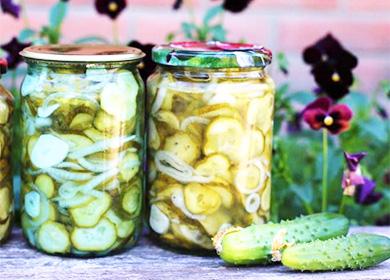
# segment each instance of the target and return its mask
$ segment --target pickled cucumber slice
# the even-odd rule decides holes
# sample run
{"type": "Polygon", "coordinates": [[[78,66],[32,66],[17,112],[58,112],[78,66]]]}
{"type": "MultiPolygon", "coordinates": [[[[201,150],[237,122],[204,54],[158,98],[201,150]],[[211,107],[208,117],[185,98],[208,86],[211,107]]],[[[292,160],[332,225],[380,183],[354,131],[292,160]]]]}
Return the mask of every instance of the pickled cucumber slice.
{"type": "Polygon", "coordinates": [[[136,186],[131,187],[124,195],[122,199],[122,207],[125,211],[131,215],[137,215],[141,207],[141,201],[142,197],[141,196],[141,191],[137,184],[136,186]]]}
{"type": "Polygon", "coordinates": [[[238,110],[228,104],[215,104],[211,105],[207,105],[201,108],[194,111],[195,115],[206,118],[210,118],[223,117],[228,117],[237,119],[241,119],[241,116],[238,110]]]}
{"type": "Polygon", "coordinates": [[[87,147],[93,145],[93,141],[92,141],[88,138],[87,137],[76,134],[63,134],[59,136],[67,142],[70,147],[70,149],[74,151],[75,150],[87,147]]]}
{"type": "Polygon", "coordinates": [[[82,227],[92,227],[96,225],[101,217],[109,208],[112,200],[110,195],[104,192],[101,197],[96,199],[84,206],[75,208],[71,208],[69,211],[73,220],[77,226],[82,227]]]}
{"type": "Polygon", "coordinates": [[[250,126],[255,125],[265,133],[269,131],[273,124],[273,118],[274,102],[274,98],[272,94],[268,94],[261,98],[252,99],[248,106],[247,115],[247,122],[250,126]]]}
{"type": "MultiPolygon", "coordinates": [[[[7,219],[11,212],[12,197],[11,196],[12,194],[9,188],[5,187],[0,189],[0,222],[4,221],[7,219]]],[[[1,236],[0,234],[0,238],[1,240],[1,236]]]]}
{"type": "Polygon", "coordinates": [[[11,218],[8,218],[6,222],[4,224],[0,224],[0,242],[7,238],[8,235],[11,229],[11,218]]]}
{"type": "Polygon", "coordinates": [[[183,240],[184,241],[188,242],[191,244],[195,244],[201,247],[202,248],[208,249],[212,249],[213,247],[211,240],[207,235],[202,233],[199,229],[193,226],[182,224],[177,224],[173,223],[172,226],[172,230],[175,237],[183,240]]]}
{"type": "Polygon", "coordinates": [[[134,231],[135,227],[135,222],[132,220],[122,220],[113,210],[109,210],[106,215],[107,218],[115,225],[118,237],[122,238],[126,238],[130,236],[134,231]]]}
{"type": "Polygon", "coordinates": [[[129,120],[135,115],[137,106],[136,102],[136,98],[138,93],[139,87],[137,82],[135,78],[131,72],[122,70],[118,75],[118,81],[115,83],[110,83],[105,86],[101,94],[101,107],[104,111],[113,116],[117,119],[121,121],[129,120]]]}
{"type": "Polygon", "coordinates": [[[84,130],[91,127],[92,126],[93,116],[92,116],[89,114],[83,113],[79,113],[73,118],[69,126],[70,129],[75,130],[80,130],[78,131],[84,130]]]}
{"type": "Polygon", "coordinates": [[[0,125],[3,125],[7,123],[9,118],[10,112],[10,110],[9,105],[8,105],[6,100],[4,99],[0,99],[0,125]]]}
{"type": "Polygon", "coordinates": [[[184,132],[178,132],[173,135],[167,138],[166,138],[163,150],[169,152],[180,159],[189,164],[192,164],[200,155],[200,145],[188,134],[184,132]]]}
{"type": "Polygon", "coordinates": [[[248,132],[247,132],[243,138],[242,147],[242,157],[244,160],[248,160],[261,156],[264,150],[265,142],[264,136],[263,136],[262,132],[258,129],[253,129],[248,132]]]}
{"type": "Polygon", "coordinates": [[[204,151],[205,155],[210,155],[214,153],[221,153],[228,157],[231,160],[235,162],[239,162],[242,155],[240,149],[244,132],[241,122],[233,118],[222,117],[218,117],[211,122],[206,129],[205,135],[206,141],[205,139],[204,151]]]}
{"type": "Polygon", "coordinates": [[[207,187],[218,193],[221,198],[222,204],[225,208],[230,208],[233,206],[234,202],[234,197],[232,193],[227,187],[216,185],[207,185],[207,187]]]}
{"type": "Polygon", "coordinates": [[[156,126],[152,118],[149,118],[149,134],[148,141],[149,147],[150,147],[155,150],[157,150],[160,146],[161,143],[159,134],[158,133],[156,126]]]}
{"type": "Polygon", "coordinates": [[[184,187],[184,197],[186,206],[188,210],[194,214],[211,214],[217,211],[221,205],[221,199],[218,193],[207,187],[197,183],[191,183],[184,187]]]}
{"type": "Polygon", "coordinates": [[[271,197],[271,185],[272,184],[268,183],[262,194],[261,201],[261,207],[264,211],[268,211],[270,209],[271,197]]]}
{"type": "Polygon", "coordinates": [[[209,236],[214,236],[224,224],[230,224],[231,222],[231,216],[223,211],[218,211],[210,215],[207,215],[205,219],[199,221],[202,226],[209,236]]]}
{"type": "Polygon", "coordinates": [[[33,165],[39,168],[48,168],[60,163],[65,159],[69,151],[69,145],[64,141],[59,138],[54,136],[50,134],[42,134],[38,139],[34,145],[32,149],[30,158],[33,165]]]}
{"type": "Polygon", "coordinates": [[[119,167],[120,171],[119,175],[120,177],[119,179],[126,182],[130,181],[137,173],[139,171],[140,163],[141,165],[139,158],[137,154],[132,152],[128,152],[124,157],[122,161],[120,162],[119,167]]]}
{"type": "Polygon", "coordinates": [[[70,245],[71,247],[69,235],[64,225],[59,223],[49,221],[43,224],[39,229],[37,233],[37,237],[38,245],[41,249],[48,253],[66,253],[70,251],[70,245]]]}
{"type": "Polygon", "coordinates": [[[71,234],[71,240],[73,245],[77,250],[95,252],[103,251],[108,249],[115,243],[116,239],[116,231],[115,227],[111,222],[104,218],[102,218],[95,227],[89,228],[80,228],[76,227],[71,234]]]}
{"type": "Polygon", "coordinates": [[[175,130],[179,130],[180,128],[180,124],[179,120],[173,112],[162,110],[162,111],[157,112],[155,116],[157,121],[165,123],[171,128],[175,130]]]}
{"type": "Polygon", "coordinates": [[[103,133],[98,130],[94,128],[89,128],[85,130],[84,129],[84,134],[91,139],[91,140],[95,142],[102,141],[106,139],[106,137],[103,133]]]}
{"type": "Polygon", "coordinates": [[[254,193],[260,191],[264,187],[267,177],[266,172],[263,166],[256,164],[250,163],[241,165],[237,168],[233,169],[233,174],[235,175],[234,180],[234,184],[238,191],[243,194],[249,194],[254,193]]]}
{"type": "Polygon", "coordinates": [[[36,178],[35,183],[35,184],[41,192],[45,194],[47,198],[52,198],[54,195],[55,191],[55,187],[53,179],[49,176],[45,174],[41,174],[36,178]]]}
{"type": "Polygon", "coordinates": [[[196,163],[195,165],[195,169],[200,175],[207,176],[216,176],[221,178],[229,182],[231,182],[230,164],[229,159],[225,156],[221,154],[213,154],[211,155],[206,157],[202,160],[196,163]]]}
{"type": "Polygon", "coordinates": [[[164,234],[168,232],[170,225],[170,221],[167,215],[162,211],[160,209],[157,205],[152,205],[150,211],[149,224],[153,231],[154,231],[159,234],[164,234]]]}

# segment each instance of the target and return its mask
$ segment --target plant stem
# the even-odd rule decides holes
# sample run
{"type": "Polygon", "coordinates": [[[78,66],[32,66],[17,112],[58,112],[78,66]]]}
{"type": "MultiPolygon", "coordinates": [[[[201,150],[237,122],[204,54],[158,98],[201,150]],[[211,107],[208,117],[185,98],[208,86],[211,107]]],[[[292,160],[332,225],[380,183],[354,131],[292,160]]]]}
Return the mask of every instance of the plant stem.
{"type": "Polygon", "coordinates": [[[18,90],[17,87],[17,74],[16,69],[14,69],[12,70],[12,74],[11,78],[12,76],[11,85],[11,91],[13,92],[18,90]]]}
{"type": "Polygon", "coordinates": [[[311,203],[308,203],[302,200],[306,211],[308,215],[310,215],[314,213],[314,211],[311,205],[309,204],[311,203]]]}
{"type": "Polygon", "coordinates": [[[339,208],[339,213],[342,214],[344,213],[345,199],[346,196],[344,195],[343,194],[339,208]]]}
{"type": "Polygon", "coordinates": [[[119,38],[119,31],[118,24],[117,20],[113,20],[112,25],[112,29],[113,41],[115,44],[119,44],[120,43],[119,38]]]}
{"type": "Polygon", "coordinates": [[[327,190],[328,184],[327,180],[328,172],[328,134],[326,129],[323,129],[323,140],[322,138],[323,144],[323,156],[322,185],[322,212],[325,212],[327,209],[327,190]]]}

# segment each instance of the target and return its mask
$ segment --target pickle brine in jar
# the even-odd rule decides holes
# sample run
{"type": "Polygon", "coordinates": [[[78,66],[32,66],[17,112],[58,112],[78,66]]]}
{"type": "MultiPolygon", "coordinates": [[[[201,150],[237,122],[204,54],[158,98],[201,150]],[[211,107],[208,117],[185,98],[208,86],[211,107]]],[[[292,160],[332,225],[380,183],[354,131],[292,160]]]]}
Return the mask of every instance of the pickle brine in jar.
{"type": "Polygon", "coordinates": [[[30,245],[45,253],[77,256],[102,256],[134,245],[140,235],[142,219],[141,215],[144,180],[143,170],[144,150],[144,87],[136,67],[144,55],[140,50],[126,47],[99,45],[51,45],[25,48],[22,53],[28,65],[28,72],[21,87],[22,103],[21,101],[23,138],[22,167],[22,205],[21,214],[23,232],[30,245]]]}
{"type": "Polygon", "coordinates": [[[153,60],[159,64],[156,70],[148,80],[148,94],[149,132],[148,136],[149,150],[148,172],[149,189],[149,224],[154,236],[161,242],[173,247],[191,250],[213,250],[212,238],[218,231],[233,226],[247,226],[254,223],[264,223],[269,217],[271,185],[271,160],[274,96],[274,83],[264,69],[271,61],[271,52],[263,47],[247,44],[181,42],[158,46],[153,49],[153,60]]]}
{"type": "MultiPolygon", "coordinates": [[[[0,83],[0,244],[5,242],[11,231],[13,216],[13,194],[12,183],[11,160],[11,143],[12,139],[11,116],[13,109],[13,98],[9,91],[7,91],[0,83]]],[[[0,76],[6,72],[7,68],[7,61],[3,59],[0,59],[0,76]]]]}

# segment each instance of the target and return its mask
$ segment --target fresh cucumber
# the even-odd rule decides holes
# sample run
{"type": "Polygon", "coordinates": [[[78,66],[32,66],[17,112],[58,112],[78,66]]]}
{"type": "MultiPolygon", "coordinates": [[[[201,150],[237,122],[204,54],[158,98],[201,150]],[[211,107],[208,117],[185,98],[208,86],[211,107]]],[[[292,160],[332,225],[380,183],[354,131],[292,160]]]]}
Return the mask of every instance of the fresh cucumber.
{"type": "Polygon", "coordinates": [[[275,243],[281,243],[279,247],[276,251],[283,248],[283,244],[300,243],[309,242],[317,239],[324,240],[340,236],[346,235],[349,228],[349,220],[342,215],[329,213],[320,213],[301,217],[288,221],[283,221],[280,223],[269,223],[261,225],[254,225],[244,228],[234,228],[226,231],[225,233],[219,234],[214,238],[214,244],[219,255],[225,262],[237,265],[260,264],[265,264],[270,262],[275,252],[275,243]]]}
{"type": "Polygon", "coordinates": [[[295,270],[308,271],[324,271],[333,270],[356,269],[361,269],[370,267],[380,263],[390,258],[390,238],[378,235],[361,233],[345,237],[341,237],[324,241],[318,240],[308,243],[294,245],[284,250],[282,254],[282,264],[295,270]]]}

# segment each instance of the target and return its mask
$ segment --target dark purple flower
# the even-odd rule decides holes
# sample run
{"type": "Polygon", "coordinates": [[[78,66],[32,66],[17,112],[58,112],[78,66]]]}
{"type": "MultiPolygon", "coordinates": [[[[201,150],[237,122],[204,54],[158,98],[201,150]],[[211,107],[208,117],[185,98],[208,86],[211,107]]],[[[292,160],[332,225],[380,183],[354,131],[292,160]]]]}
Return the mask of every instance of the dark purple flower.
{"type": "Polygon", "coordinates": [[[343,47],[330,33],[313,45],[305,49],[303,54],[303,58],[306,63],[312,65],[312,73],[314,76],[315,80],[320,87],[322,91],[334,100],[337,100],[345,96],[349,91],[349,89],[353,82],[353,77],[352,70],[358,65],[358,58],[345,49],[343,47]]]}
{"type": "Polygon", "coordinates": [[[390,224],[390,214],[387,214],[382,217],[376,220],[375,224],[378,226],[389,226],[390,224]]]}
{"type": "Polygon", "coordinates": [[[21,56],[19,54],[23,49],[30,46],[32,44],[28,43],[22,43],[18,41],[16,37],[13,37],[11,41],[6,44],[0,46],[0,48],[7,52],[7,56],[6,57],[8,64],[8,68],[11,69],[15,69],[16,67],[22,60],[21,56]]]}
{"type": "Polygon", "coordinates": [[[20,5],[19,5],[12,0],[0,0],[0,2],[1,8],[4,13],[7,13],[11,15],[16,18],[18,18],[20,13],[20,5]]]}
{"type": "Polygon", "coordinates": [[[352,118],[353,114],[349,107],[343,104],[339,104],[333,105],[331,99],[326,97],[322,97],[317,99],[311,103],[303,110],[302,115],[305,122],[309,124],[312,129],[317,130],[322,128],[326,128],[330,133],[334,134],[338,134],[345,131],[349,128],[349,122],[352,118]]]}
{"type": "Polygon", "coordinates": [[[108,16],[113,20],[115,20],[126,7],[127,5],[126,0],[95,0],[95,7],[98,12],[98,13],[103,14],[108,16]]]}
{"type": "Polygon", "coordinates": [[[128,46],[133,47],[140,49],[146,54],[140,67],[139,66],[141,76],[146,83],[147,78],[152,74],[156,66],[152,59],[152,48],[155,46],[152,44],[141,44],[140,42],[136,41],[131,41],[128,45],[128,46]]]}
{"type": "Polygon", "coordinates": [[[238,13],[241,12],[247,8],[252,1],[253,0],[224,0],[223,7],[226,10],[234,13],[238,13]]]}
{"type": "Polygon", "coordinates": [[[182,7],[183,1],[184,0],[175,0],[173,7],[174,10],[176,10],[180,9],[181,5],[182,7]]]}
{"type": "Polygon", "coordinates": [[[296,133],[301,131],[302,129],[302,114],[300,113],[295,113],[292,119],[287,122],[287,131],[290,133],[296,133]]]}
{"type": "Polygon", "coordinates": [[[0,58],[0,75],[5,74],[7,70],[8,64],[6,59],[0,58]]]}
{"type": "Polygon", "coordinates": [[[353,154],[350,154],[346,152],[344,152],[344,157],[346,161],[348,169],[353,172],[357,171],[360,161],[368,154],[365,152],[361,152],[353,154]]]}
{"type": "Polygon", "coordinates": [[[370,205],[375,203],[382,199],[383,196],[382,193],[376,192],[374,191],[376,186],[375,182],[365,177],[364,178],[364,183],[360,185],[356,186],[355,201],[360,204],[365,205],[370,205]]]}

